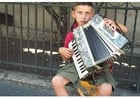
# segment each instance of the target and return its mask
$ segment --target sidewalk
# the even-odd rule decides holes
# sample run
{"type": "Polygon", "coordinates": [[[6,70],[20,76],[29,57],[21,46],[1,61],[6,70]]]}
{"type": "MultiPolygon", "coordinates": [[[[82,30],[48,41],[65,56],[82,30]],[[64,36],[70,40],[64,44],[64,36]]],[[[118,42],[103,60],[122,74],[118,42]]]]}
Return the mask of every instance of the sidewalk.
{"type": "MultiPolygon", "coordinates": [[[[0,70],[0,82],[1,80],[3,85],[3,82],[11,82],[7,84],[10,84],[16,88],[23,89],[24,86],[25,89],[29,89],[27,91],[33,92],[30,94],[31,93],[25,94],[27,93],[23,94],[22,93],[23,90],[20,91],[20,95],[19,93],[17,94],[18,96],[21,95],[21,96],[24,95],[30,96],[30,95],[48,96],[55,96],[55,94],[52,88],[51,81],[46,78],[42,76],[37,75],[28,73],[24,73],[12,71],[0,70]],[[43,94],[38,94],[40,93],[35,92],[35,90],[39,92],[41,89],[43,92],[43,94]],[[37,89],[35,88],[39,88],[39,90],[37,89]],[[21,86],[22,84],[22,88],[21,86]]],[[[112,96],[140,96],[140,92],[136,92],[136,90],[132,90],[121,88],[117,88],[113,94],[112,96]]],[[[13,94],[16,95],[16,93],[14,94],[15,93],[13,92],[17,90],[12,89],[13,94]]],[[[0,90],[4,90],[2,89],[0,89],[0,90]]],[[[70,89],[69,89],[70,91],[72,90],[70,89]]],[[[74,95],[72,92],[71,93],[74,95]]],[[[11,88],[13,88],[12,86],[11,88]]]]}
{"type": "Polygon", "coordinates": [[[33,86],[36,87],[47,88],[51,88],[51,84],[50,80],[47,79],[47,76],[46,78],[42,76],[30,73],[24,73],[13,71],[1,70],[0,68],[0,80],[8,81],[13,82],[20,84],[33,86]]]}

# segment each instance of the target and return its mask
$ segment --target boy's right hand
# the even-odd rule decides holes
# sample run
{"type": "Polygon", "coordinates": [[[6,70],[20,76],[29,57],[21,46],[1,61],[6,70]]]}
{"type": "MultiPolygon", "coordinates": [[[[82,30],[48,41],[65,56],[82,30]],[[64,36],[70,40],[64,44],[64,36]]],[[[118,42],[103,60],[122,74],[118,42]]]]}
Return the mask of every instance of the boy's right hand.
{"type": "Polygon", "coordinates": [[[71,58],[73,54],[73,53],[72,49],[63,47],[60,47],[59,50],[59,52],[63,59],[67,60],[71,58]]]}

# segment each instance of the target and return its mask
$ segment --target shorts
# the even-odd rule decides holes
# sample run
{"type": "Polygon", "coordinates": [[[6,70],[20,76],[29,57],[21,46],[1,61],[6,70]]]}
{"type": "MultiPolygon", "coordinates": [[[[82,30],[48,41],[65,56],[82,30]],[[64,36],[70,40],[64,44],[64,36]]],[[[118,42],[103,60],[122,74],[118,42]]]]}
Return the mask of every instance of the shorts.
{"type": "MultiPolygon", "coordinates": [[[[75,89],[77,89],[80,82],[80,80],[78,74],[74,65],[74,63],[70,63],[60,69],[57,74],[58,75],[60,75],[70,80],[72,83],[75,89]]],[[[109,68],[107,68],[104,70],[105,74],[103,74],[95,75],[95,80],[92,79],[92,82],[96,85],[98,85],[107,82],[105,83],[110,83],[112,86],[114,90],[116,87],[116,83],[113,77],[113,76],[109,70],[109,68]]]]}

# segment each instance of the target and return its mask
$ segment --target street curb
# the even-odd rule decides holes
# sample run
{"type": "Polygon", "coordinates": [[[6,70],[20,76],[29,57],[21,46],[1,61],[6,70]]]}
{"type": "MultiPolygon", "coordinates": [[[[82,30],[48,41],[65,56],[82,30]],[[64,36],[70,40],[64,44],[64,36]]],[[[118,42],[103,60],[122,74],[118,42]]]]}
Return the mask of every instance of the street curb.
{"type": "MultiPolygon", "coordinates": [[[[38,75],[30,73],[24,73],[15,71],[1,70],[0,68],[0,80],[6,81],[18,84],[18,85],[22,84],[20,85],[27,85],[27,86],[40,88],[52,90],[53,91],[52,85],[50,79],[48,79],[43,76],[38,75]]],[[[66,87],[69,92],[70,95],[73,96],[77,96],[77,94],[74,90],[74,89],[68,86],[66,87]]]]}
{"type": "Polygon", "coordinates": [[[23,73],[15,71],[11,71],[3,70],[0,69],[0,80],[3,80],[13,82],[20,84],[22,84],[32,86],[44,88],[52,88],[52,86],[50,80],[49,80],[43,76],[38,75],[29,73],[23,73]]]}

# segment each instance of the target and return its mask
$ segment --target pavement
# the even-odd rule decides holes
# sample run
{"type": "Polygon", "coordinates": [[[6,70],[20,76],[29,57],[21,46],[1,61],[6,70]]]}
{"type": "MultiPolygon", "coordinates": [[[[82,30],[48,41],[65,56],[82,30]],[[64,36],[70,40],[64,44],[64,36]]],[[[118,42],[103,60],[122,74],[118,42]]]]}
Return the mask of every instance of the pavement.
{"type": "MultiPolygon", "coordinates": [[[[46,77],[30,73],[23,73],[15,71],[0,70],[0,96],[55,96],[55,94],[52,87],[51,82],[51,80],[46,77]]],[[[112,95],[113,96],[140,96],[140,92],[138,92],[135,90],[134,89],[122,88],[117,87],[117,88],[112,95]]],[[[77,96],[76,92],[75,94],[73,90],[73,89],[69,87],[68,89],[70,92],[72,96],[77,96]]]]}

